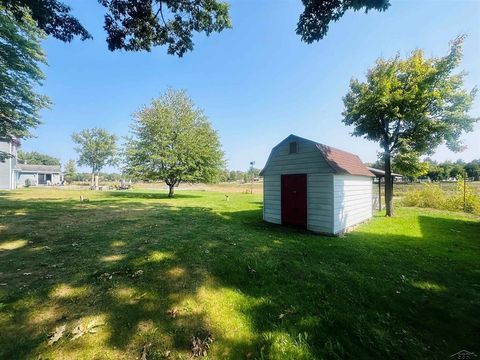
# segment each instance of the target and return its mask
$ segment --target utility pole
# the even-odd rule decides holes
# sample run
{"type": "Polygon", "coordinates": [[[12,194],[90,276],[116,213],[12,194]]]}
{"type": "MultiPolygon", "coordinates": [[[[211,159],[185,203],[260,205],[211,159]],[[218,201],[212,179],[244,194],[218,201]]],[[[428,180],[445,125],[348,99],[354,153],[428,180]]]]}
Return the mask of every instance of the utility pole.
{"type": "Polygon", "coordinates": [[[251,194],[253,194],[253,189],[254,173],[254,169],[255,161],[251,161],[250,164],[251,181],[251,194]]]}

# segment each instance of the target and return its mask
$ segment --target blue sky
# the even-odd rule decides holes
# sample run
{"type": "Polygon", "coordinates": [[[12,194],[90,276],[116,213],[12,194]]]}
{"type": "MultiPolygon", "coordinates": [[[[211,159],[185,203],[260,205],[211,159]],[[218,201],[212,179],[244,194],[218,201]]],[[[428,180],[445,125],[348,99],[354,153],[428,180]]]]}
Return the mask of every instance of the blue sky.
{"type": "MultiPolygon", "coordinates": [[[[350,135],[351,130],[341,123],[342,101],[351,77],[362,78],[378,57],[392,57],[398,52],[404,56],[417,47],[424,49],[427,55],[440,56],[448,52],[448,42],[460,33],[468,34],[464,49],[464,59],[459,69],[467,71],[466,85],[468,89],[480,84],[480,1],[444,0],[391,0],[392,5],[386,13],[349,13],[331,27],[326,39],[310,45],[302,43],[294,30],[302,9],[300,0],[231,0],[232,29],[207,37],[200,35],[195,37],[195,50],[182,58],[166,55],[166,48],[158,48],[150,53],[108,52],[102,24],[104,11],[96,0],[69,0],[74,13],[94,36],[94,40],[83,42],[76,40],[68,45],[50,38],[43,43],[50,64],[45,70],[47,78],[42,89],[54,102],[52,109],[42,112],[43,124],[34,130],[36,138],[23,141],[23,149],[40,151],[59,157],[63,163],[77,158],[71,138],[72,132],[91,127],[102,127],[122,137],[128,134],[131,114],[170,87],[187,90],[196,104],[205,111],[220,136],[230,169],[245,169],[253,159],[262,168],[272,147],[291,133],[358,154],[365,161],[375,161],[378,145],[350,135]]],[[[455,154],[441,146],[433,158],[439,160],[463,158],[468,161],[480,157],[480,125],[464,137],[468,150],[455,154]]],[[[480,116],[480,99],[476,98],[472,115],[480,116]]]]}

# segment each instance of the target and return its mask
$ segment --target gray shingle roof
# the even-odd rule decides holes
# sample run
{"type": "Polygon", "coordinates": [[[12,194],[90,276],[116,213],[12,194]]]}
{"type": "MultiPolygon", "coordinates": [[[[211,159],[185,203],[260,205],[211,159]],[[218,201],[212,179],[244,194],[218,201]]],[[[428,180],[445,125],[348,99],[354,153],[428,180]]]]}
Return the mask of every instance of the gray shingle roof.
{"type": "Polygon", "coordinates": [[[58,165],[44,165],[24,164],[17,164],[16,166],[16,170],[25,171],[35,172],[52,173],[60,173],[62,168],[58,165]]]}

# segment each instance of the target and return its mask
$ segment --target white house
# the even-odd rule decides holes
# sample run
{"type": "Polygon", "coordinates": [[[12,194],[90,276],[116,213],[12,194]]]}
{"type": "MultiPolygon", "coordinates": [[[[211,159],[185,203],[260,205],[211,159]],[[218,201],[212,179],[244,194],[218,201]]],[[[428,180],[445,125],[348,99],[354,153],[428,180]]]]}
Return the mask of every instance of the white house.
{"type": "Polygon", "coordinates": [[[57,185],[61,183],[63,179],[63,177],[60,166],[54,165],[41,165],[21,164],[17,162],[17,149],[20,145],[19,141],[15,139],[10,140],[0,139],[0,156],[3,152],[8,157],[0,162],[0,189],[14,189],[18,187],[22,187],[28,185],[32,186],[41,185],[57,185]]]}
{"type": "Polygon", "coordinates": [[[273,148],[265,166],[261,173],[264,179],[264,200],[263,217],[265,221],[278,224],[287,224],[300,226],[315,232],[336,235],[344,233],[348,228],[372,218],[372,179],[373,175],[356,155],[302,138],[294,135],[290,135],[273,148]]]}

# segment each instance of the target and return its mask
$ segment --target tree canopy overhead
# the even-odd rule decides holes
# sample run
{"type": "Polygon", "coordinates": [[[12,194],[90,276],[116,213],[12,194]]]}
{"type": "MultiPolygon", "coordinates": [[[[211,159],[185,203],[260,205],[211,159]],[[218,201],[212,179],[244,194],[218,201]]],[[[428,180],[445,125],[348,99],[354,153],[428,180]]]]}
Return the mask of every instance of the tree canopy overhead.
{"type": "MultiPolygon", "coordinates": [[[[209,34],[230,28],[229,5],[225,2],[217,0],[96,0],[108,10],[105,15],[104,28],[107,33],[107,42],[109,50],[150,51],[152,47],[164,45],[168,46],[168,53],[182,56],[185,52],[193,49],[193,38],[194,32],[209,34]]],[[[71,8],[58,0],[0,0],[3,5],[15,15],[18,20],[23,20],[28,11],[41,29],[46,33],[62,41],[69,42],[75,37],[85,40],[93,37],[71,13],[71,8]]]]}
{"type": "MultiPolygon", "coordinates": [[[[227,2],[220,0],[96,0],[106,8],[104,27],[107,33],[107,42],[109,50],[150,51],[153,46],[168,46],[168,53],[183,56],[185,52],[192,50],[194,45],[192,40],[194,33],[204,33],[208,35],[214,32],[220,32],[232,26],[227,2]]],[[[18,20],[22,20],[29,11],[40,29],[59,40],[69,42],[75,37],[85,40],[92,37],[88,31],[71,13],[71,8],[60,0],[0,0],[1,4],[15,15],[18,20]]],[[[349,10],[369,12],[371,10],[386,11],[390,5],[390,0],[302,0],[304,7],[297,24],[296,32],[304,42],[311,43],[325,37],[331,23],[337,21],[349,10]]]]}
{"type": "Polygon", "coordinates": [[[309,43],[323,39],[328,32],[330,23],[338,21],[349,9],[356,11],[363,10],[367,12],[373,9],[380,11],[386,11],[390,5],[390,0],[302,0],[303,4],[305,8],[299,19],[297,26],[296,33],[301,36],[302,41],[309,43]]]}
{"type": "Polygon", "coordinates": [[[355,79],[351,80],[349,93],[344,97],[343,123],[353,126],[353,134],[379,143],[383,151],[382,155],[384,159],[386,176],[385,189],[387,209],[387,215],[393,215],[392,197],[393,193],[391,179],[391,164],[392,160],[403,166],[418,166],[420,155],[431,154],[443,142],[453,151],[462,151],[461,135],[465,132],[470,132],[478,119],[468,115],[477,91],[475,87],[470,93],[462,87],[465,73],[452,73],[461,60],[464,35],[452,41],[449,53],[443,57],[426,58],[422,50],[414,50],[409,58],[403,59],[399,56],[387,60],[379,59],[373,68],[368,71],[365,83],[355,79]]]}
{"type": "Polygon", "coordinates": [[[125,173],[142,180],[163,181],[169,186],[169,197],[174,196],[174,187],[183,182],[212,182],[216,180],[224,167],[223,153],[218,135],[212,128],[208,119],[203,112],[195,106],[185,91],[178,91],[170,89],[161,97],[153,101],[151,105],[134,114],[134,122],[131,128],[132,137],[127,141],[125,151],[126,158],[125,173]]]}

